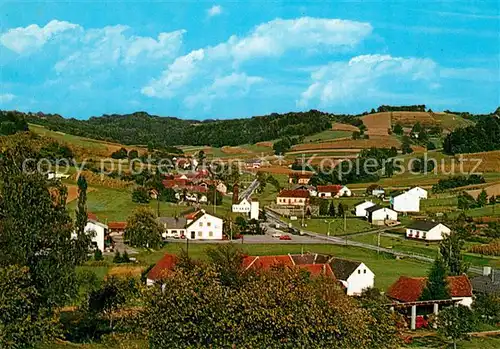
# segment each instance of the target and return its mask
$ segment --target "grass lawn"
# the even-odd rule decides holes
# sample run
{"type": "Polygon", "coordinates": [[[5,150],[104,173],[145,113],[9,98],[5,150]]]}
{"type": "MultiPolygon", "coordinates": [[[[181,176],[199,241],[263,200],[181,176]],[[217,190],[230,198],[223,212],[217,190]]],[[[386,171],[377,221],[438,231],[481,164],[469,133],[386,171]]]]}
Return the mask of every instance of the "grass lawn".
{"type": "MultiPolygon", "coordinates": [[[[380,236],[380,247],[387,248],[402,252],[413,253],[426,256],[433,258],[437,256],[439,247],[438,243],[428,243],[407,239],[403,235],[399,236],[393,233],[380,236]]],[[[469,253],[463,253],[464,260],[474,266],[482,266],[489,265],[499,269],[500,266],[500,258],[485,256],[469,253]]],[[[365,235],[352,236],[350,239],[356,241],[376,245],[378,239],[377,234],[369,234],[365,235]]]]}
{"type": "Polygon", "coordinates": [[[347,137],[351,137],[353,132],[345,131],[327,130],[310,136],[305,137],[303,143],[316,142],[318,142],[340,138],[347,137]]]}
{"type": "MultiPolygon", "coordinates": [[[[150,207],[156,214],[159,203],[155,200],[151,200],[149,204],[140,204],[132,202],[131,195],[131,191],[127,189],[116,189],[105,187],[99,187],[95,186],[93,191],[88,192],[87,197],[87,201],[88,211],[97,215],[100,220],[104,222],[109,221],[126,221],[128,216],[130,216],[136,208],[141,206],[146,207],[150,207]]],[[[189,206],[178,205],[165,202],[160,202],[159,209],[160,216],[173,216],[189,209],[189,206]]],[[[216,214],[223,217],[230,213],[231,209],[231,198],[225,195],[222,206],[216,206],[216,214]]],[[[68,204],[68,210],[73,214],[76,208],[76,199],[68,204]]],[[[213,213],[213,206],[208,206],[202,205],[208,212],[213,213]]]]}
{"type": "MultiPolygon", "coordinates": [[[[239,244],[238,246],[246,253],[250,255],[279,255],[291,253],[295,254],[303,252],[310,252],[330,254],[344,258],[362,261],[375,273],[375,286],[385,290],[402,275],[418,276],[422,276],[426,275],[429,264],[427,264],[412,260],[397,260],[383,254],[377,255],[376,251],[372,251],[351,247],[334,245],[316,244],[308,245],[292,244],[239,244]]],[[[174,253],[178,253],[187,247],[185,242],[175,242],[167,245],[160,250],[152,252],[142,251],[137,255],[139,262],[149,265],[159,260],[165,252],[174,253]]],[[[189,255],[194,258],[201,259],[206,259],[205,252],[206,248],[215,246],[213,244],[191,243],[189,246],[189,255]]]]}
{"type": "MultiPolygon", "coordinates": [[[[305,219],[304,222],[306,225],[304,229],[323,234],[327,235],[328,231],[328,225],[330,225],[330,236],[336,236],[350,234],[358,232],[362,232],[372,230],[377,228],[372,227],[370,223],[365,220],[356,218],[347,218],[345,223],[346,229],[344,232],[344,218],[339,218],[325,217],[323,218],[305,219]]],[[[289,222],[294,226],[301,229],[301,217],[298,217],[298,219],[293,221],[286,219],[289,222]]]]}

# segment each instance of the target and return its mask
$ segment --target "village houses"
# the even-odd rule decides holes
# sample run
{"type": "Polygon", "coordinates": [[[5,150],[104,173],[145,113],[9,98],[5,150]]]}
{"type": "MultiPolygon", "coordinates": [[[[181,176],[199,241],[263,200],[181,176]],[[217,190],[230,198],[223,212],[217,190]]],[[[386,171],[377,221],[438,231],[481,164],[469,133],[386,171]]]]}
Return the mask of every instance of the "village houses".
{"type": "Polygon", "coordinates": [[[390,222],[397,222],[398,214],[393,210],[387,207],[383,207],[378,205],[374,205],[369,207],[365,209],[366,213],[366,217],[369,222],[375,225],[384,225],[390,222]]]}
{"type": "Polygon", "coordinates": [[[365,201],[356,205],[354,211],[356,217],[361,217],[366,218],[367,216],[367,214],[366,209],[375,205],[376,204],[371,201],[365,201]]]}
{"type": "Polygon", "coordinates": [[[396,194],[393,196],[391,196],[390,202],[392,207],[395,211],[404,213],[411,212],[420,212],[420,198],[419,196],[409,192],[405,192],[403,193],[396,194]]]}
{"type": "Polygon", "coordinates": [[[438,222],[426,221],[415,221],[409,225],[406,229],[406,237],[412,239],[422,240],[427,241],[439,241],[443,240],[446,236],[450,234],[451,230],[447,226],[443,224],[438,222]]]}
{"type": "Polygon", "coordinates": [[[345,196],[350,197],[352,194],[351,190],[345,186],[339,185],[318,185],[317,187],[318,197],[323,198],[336,198],[343,197],[345,196]]]}
{"type": "Polygon", "coordinates": [[[282,190],[278,195],[276,199],[276,204],[282,206],[305,206],[308,204],[310,195],[307,190],[282,190]]]}
{"type": "Polygon", "coordinates": [[[186,214],[182,217],[159,217],[158,222],[163,230],[162,237],[183,237],[190,240],[222,240],[223,236],[223,219],[220,218],[206,212],[204,209],[186,214]]]}

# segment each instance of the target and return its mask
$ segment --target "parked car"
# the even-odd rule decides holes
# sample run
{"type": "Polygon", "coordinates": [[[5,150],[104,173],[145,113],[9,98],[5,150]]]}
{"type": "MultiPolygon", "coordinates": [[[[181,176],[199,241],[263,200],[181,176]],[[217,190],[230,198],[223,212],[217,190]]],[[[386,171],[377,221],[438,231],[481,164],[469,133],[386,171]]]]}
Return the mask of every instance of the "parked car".
{"type": "Polygon", "coordinates": [[[283,233],[277,232],[271,235],[273,236],[271,237],[276,238],[281,238],[282,234],[283,233]]]}
{"type": "Polygon", "coordinates": [[[292,240],[292,238],[288,235],[282,235],[278,238],[281,240],[292,240]]]}

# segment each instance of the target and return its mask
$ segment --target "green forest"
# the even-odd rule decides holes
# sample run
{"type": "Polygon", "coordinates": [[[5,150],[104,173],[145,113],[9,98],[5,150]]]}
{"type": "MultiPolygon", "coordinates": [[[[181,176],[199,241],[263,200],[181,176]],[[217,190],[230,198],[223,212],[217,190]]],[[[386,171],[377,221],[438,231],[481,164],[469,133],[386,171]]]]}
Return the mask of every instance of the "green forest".
{"type": "Polygon", "coordinates": [[[121,115],[104,115],[100,117],[92,117],[88,120],[66,119],[59,115],[47,114],[30,114],[18,113],[30,123],[42,125],[53,131],[58,131],[74,135],[128,144],[143,145],[152,143],[156,147],[162,147],[174,145],[206,145],[218,147],[225,146],[231,146],[273,140],[285,137],[311,135],[331,128],[331,119],[330,114],[313,110],[306,112],[292,112],[284,114],[273,113],[269,115],[238,119],[224,120],[209,120],[203,121],[187,120],[171,117],[160,117],[143,112],[121,115]]]}
{"type": "Polygon", "coordinates": [[[468,153],[491,151],[500,149],[500,117],[497,115],[489,115],[480,119],[477,124],[463,128],[459,128],[447,135],[444,141],[443,147],[445,152],[449,154],[468,153]]]}

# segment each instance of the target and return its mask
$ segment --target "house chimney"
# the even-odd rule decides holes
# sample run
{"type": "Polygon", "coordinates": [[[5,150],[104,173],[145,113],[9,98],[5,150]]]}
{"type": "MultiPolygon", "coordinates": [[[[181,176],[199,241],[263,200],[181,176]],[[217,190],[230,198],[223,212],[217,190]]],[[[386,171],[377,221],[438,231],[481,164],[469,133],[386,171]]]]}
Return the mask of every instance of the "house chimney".
{"type": "Polygon", "coordinates": [[[487,266],[484,266],[483,269],[483,276],[489,276],[493,273],[490,272],[492,271],[491,267],[487,266]]]}
{"type": "Polygon", "coordinates": [[[239,194],[239,186],[236,182],[236,184],[234,184],[233,189],[232,203],[234,204],[238,204],[239,194]]]}

